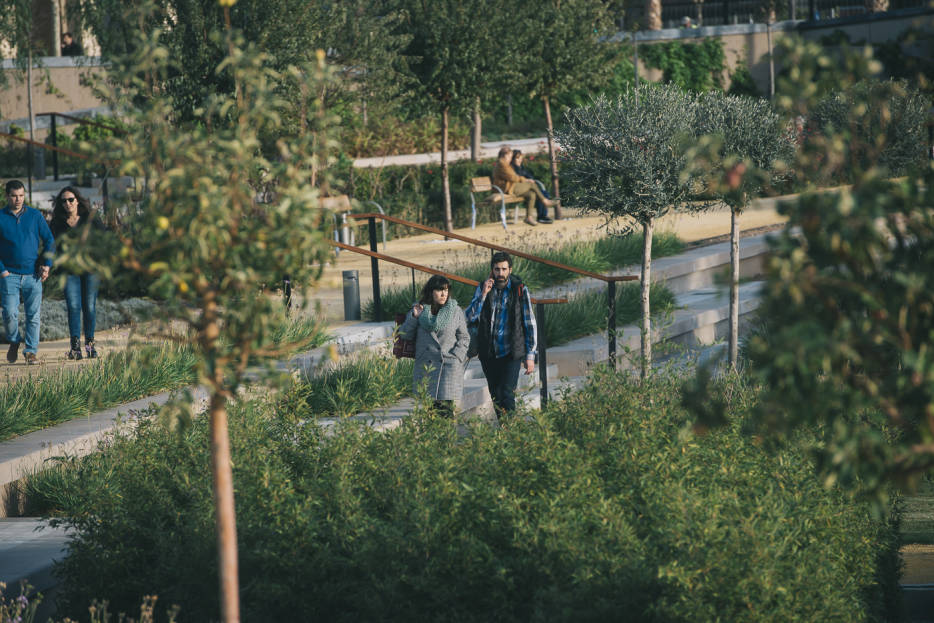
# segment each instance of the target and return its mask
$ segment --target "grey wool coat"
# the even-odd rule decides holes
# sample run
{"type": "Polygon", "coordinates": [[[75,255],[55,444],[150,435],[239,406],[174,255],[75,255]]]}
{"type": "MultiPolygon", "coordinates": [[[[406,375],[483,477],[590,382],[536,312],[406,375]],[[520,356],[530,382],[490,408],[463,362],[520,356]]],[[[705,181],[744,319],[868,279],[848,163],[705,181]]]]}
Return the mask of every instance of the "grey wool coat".
{"type": "MultiPolygon", "coordinates": [[[[427,331],[412,314],[410,310],[398,333],[405,339],[410,340],[415,336],[415,361],[413,379],[413,389],[418,396],[424,382],[430,397],[436,400],[461,400],[463,392],[463,383],[469,343],[470,339],[463,310],[458,307],[449,323],[438,333],[427,331]]],[[[427,305],[422,313],[428,313],[427,305]]]]}

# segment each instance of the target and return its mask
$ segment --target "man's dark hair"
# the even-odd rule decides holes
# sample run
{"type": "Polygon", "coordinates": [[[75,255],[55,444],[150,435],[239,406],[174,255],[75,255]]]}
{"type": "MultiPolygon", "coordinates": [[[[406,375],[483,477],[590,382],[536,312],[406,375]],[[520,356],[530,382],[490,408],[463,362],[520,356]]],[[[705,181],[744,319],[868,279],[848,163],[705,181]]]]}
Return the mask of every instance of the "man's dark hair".
{"type": "Polygon", "coordinates": [[[502,251],[498,251],[492,255],[491,262],[490,264],[491,268],[497,264],[505,261],[511,269],[513,262],[512,257],[506,252],[502,251]]]}
{"type": "Polygon", "coordinates": [[[13,190],[25,189],[24,185],[21,181],[17,180],[11,180],[6,183],[5,188],[7,195],[11,194],[13,190]]]}
{"type": "Polygon", "coordinates": [[[73,36],[71,32],[66,32],[62,34],[63,39],[64,38],[67,37],[71,39],[73,39],[73,36]]]}

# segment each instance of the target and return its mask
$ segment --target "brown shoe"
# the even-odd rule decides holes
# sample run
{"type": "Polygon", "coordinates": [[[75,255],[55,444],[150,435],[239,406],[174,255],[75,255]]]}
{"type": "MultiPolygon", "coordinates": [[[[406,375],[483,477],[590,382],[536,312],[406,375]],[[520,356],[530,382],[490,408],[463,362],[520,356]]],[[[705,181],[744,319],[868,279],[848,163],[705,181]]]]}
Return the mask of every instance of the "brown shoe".
{"type": "Polygon", "coordinates": [[[41,364],[37,357],[35,353],[29,352],[25,352],[24,357],[26,365],[36,365],[41,364]]]}
{"type": "Polygon", "coordinates": [[[18,356],[19,343],[11,343],[8,350],[7,355],[7,361],[10,363],[16,363],[18,356]]]}
{"type": "Polygon", "coordinates": [[[526,224],[532,226],[537,226],[536,222],[530,218],[527,217],[522,221],[526,224]]]}

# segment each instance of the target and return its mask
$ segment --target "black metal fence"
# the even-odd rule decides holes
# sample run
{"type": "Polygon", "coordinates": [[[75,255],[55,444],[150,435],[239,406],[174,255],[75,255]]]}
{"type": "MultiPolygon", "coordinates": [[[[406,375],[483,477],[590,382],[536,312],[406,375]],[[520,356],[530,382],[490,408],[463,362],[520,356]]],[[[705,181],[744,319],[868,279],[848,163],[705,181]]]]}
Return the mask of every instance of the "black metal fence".
{"type": "MultiPolygon", "coordinates": [[[[820,20],[867,14],[865,0],[727,0],[705,1],[681,0],[662,0],[662,28],[686,27],[685,18],[689,18],[691,26],[711,26],[767,22],[772,12],[774,21],[793,20],[820,20]]],[[[645,27],[643,3],[627,3],[627,14],[619,19],[619,25],[622,30],[631,30],[636,24],[640,29],[645,27]]],[[[889,0],[889,11],[927,6],[930,0],[889,0]]]]}

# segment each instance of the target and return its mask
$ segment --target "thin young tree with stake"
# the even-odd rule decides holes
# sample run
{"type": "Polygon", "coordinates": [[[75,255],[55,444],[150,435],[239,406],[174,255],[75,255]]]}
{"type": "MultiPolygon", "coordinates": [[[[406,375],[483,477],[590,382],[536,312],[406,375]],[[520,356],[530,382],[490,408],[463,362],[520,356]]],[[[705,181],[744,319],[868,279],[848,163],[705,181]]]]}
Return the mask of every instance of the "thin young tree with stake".
{"type": "Polygon", "coordinates": [[[605,215],[608,226],[622,219],[624,233],[641,226],[643,234],[643,246],[641,280],[641,377],[648,376],[652,359],[650,310],[651,252],[654,227],[658,218],[687,204],[697,180],[693,175],[683,175],[690,138],[697,136],[693,125],[696,104],[692,97],[673,86],[645,85],[628,92],[614,101],[601,97],[590,105],[571,110],[566,114],[564,128],[556,132],[563,149],[562,166],[569,196],[584,210],[605,215]]]}

